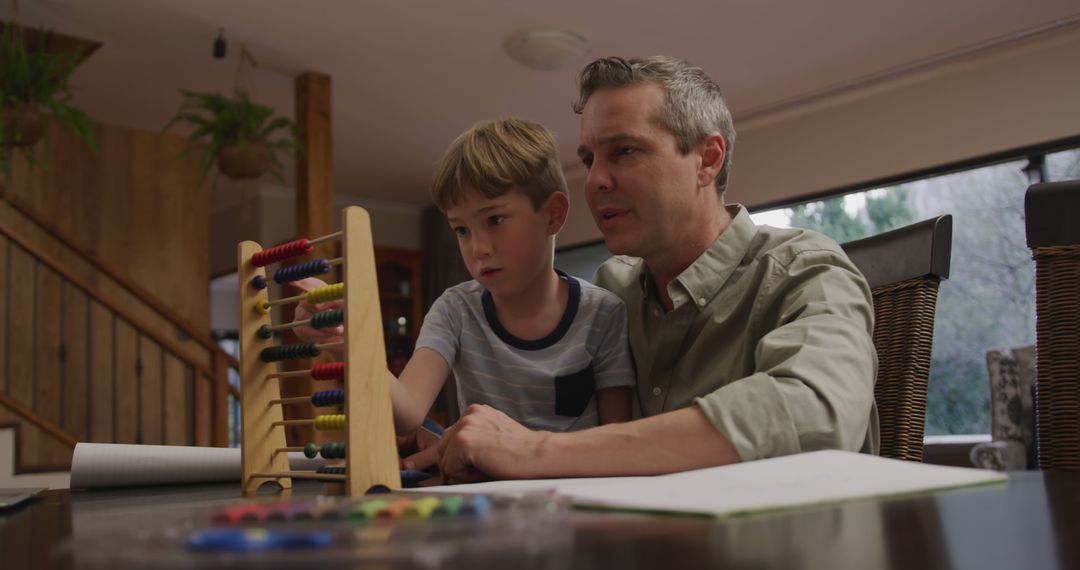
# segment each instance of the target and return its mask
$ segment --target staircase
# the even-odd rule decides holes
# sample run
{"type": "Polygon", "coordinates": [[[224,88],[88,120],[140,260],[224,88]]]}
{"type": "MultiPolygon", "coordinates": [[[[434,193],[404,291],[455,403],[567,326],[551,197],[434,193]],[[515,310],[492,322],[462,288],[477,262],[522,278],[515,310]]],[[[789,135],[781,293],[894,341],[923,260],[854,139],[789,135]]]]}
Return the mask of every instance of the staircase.
{"type": "MultiPolygon", "coordinates": [[[[16,454],[11,463],[12,475],[69,469],[72,452],[76,441],[156,444],[229,446],[231,434],[229,413],[240,393],[229,382],[230,369],[238,368],[237,360],[223,351],[206,331],[199,330],[156,297],[44,219],[33,208],[9,194],[0,201],[0,427],[11,433],[16,454]]],[[[4,476],[5,458],[0,456],[0,487],[4,476]]]]}

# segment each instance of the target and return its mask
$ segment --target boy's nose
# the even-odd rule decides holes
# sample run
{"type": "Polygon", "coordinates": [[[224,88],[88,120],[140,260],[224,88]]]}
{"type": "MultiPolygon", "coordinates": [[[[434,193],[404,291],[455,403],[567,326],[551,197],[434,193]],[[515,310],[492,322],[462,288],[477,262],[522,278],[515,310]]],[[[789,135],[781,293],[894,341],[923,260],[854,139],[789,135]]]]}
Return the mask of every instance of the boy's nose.
{"type": "Polygon", "coordinates": [[[492,253],[492,244],[488,239],[477,236],[472,241],[472,251],[474,256],[478,258],[482,258],[490,256],[492,253]]]}

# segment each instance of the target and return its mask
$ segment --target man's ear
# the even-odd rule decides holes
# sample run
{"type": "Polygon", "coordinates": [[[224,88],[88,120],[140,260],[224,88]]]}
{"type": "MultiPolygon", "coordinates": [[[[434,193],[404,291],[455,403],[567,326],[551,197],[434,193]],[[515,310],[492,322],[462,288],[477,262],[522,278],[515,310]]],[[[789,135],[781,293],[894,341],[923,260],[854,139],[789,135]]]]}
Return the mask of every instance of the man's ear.
{"type": "Polygon", "coordinates": [[[699,187],[708,186],[712,187],[715,183],[716,176],[721,172],[727,152],[726,144],[722,136],[718,133],[712,133],[705,138],[700,144],[700,149],[702,161],[698,171],[698,181],[699,187]]]}
{"type": "Polygon", "coordinates": [[[548,198],[546,202],[546,208],[548,212],[548,235],[556,235],[561,229],[565,223],[568,215],[569,203],[567,194],[560,192],[553,192],[548,198]]]}

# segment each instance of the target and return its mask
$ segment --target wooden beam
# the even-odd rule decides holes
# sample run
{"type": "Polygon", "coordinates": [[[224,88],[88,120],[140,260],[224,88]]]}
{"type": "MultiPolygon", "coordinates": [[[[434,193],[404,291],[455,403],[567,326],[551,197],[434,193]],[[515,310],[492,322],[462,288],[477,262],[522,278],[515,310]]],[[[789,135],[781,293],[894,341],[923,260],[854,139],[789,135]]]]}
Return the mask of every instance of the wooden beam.
{"type": "MultiPolygon", "coordinates": [[[[298,236],[312,239],[334,232],[332,125],[331,80],[329,76],[314,72],[304,72],[295,80],[296,122],[301,150],[298,154],[296,173],[296,226],[298,236]]],[[[282,397],[309,396],[313,390],[312,381],[285,382],[281,390],[282,397]]],[[[309,427],[291,427],[289,431],[290,443],[302,445],[315,439],[315,432],[309,427]]],[[[309,403],[284,406],[286,419],[313,417],[315,410],[309,403]]],[[[333,258],[333,242],[316,245],[314,257],[333,258]]],[[[311,367],[311,360],[292,360],[283,364],[285,370],[303,370],[311,367]]],[[[293,321],[293,304],[283,310],[283,322],[293,321]]],[[[290,330],[281,337],[284,343],[300,342],[290,330]]]]}

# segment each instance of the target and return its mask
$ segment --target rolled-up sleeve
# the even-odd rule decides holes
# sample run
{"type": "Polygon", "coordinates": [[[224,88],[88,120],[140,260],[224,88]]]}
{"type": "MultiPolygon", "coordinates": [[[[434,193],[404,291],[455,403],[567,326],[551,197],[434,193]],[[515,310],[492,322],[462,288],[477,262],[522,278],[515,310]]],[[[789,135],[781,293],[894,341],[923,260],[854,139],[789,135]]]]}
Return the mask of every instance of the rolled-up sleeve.
{"type": "Polygon", "coordinates": [[[775,260],[754,304],[749,333],[755,340],[753,373],[694,400],[713,425],[732,442],[743,461],[822,449],[866,450],[867,435],[875,413],[873,395],[877,361],[872,339],[873,311],[869,288],[860,274],[842,254],[828,249],[799,252],[789,260],[775,260]]]}

